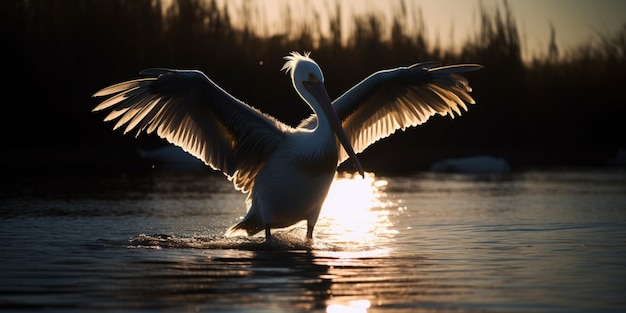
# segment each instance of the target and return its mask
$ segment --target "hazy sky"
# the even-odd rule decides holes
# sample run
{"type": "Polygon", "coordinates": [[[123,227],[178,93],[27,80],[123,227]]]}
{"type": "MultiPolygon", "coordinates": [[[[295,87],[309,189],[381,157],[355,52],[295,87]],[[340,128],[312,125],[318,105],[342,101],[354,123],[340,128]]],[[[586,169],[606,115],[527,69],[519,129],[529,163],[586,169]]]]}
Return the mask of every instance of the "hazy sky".
{"type": "MultiPolygon", "coordinates": [[[[509,0],[508,2],[518,25],[526,56],[539,52],[546,53],[549,40],[549,22],[553,23],[556,30],[557,46],[563,51],[594,38],[598,39],[597,34],[614,34],[626,23],[626,1],[622,0],[509,0]]],[[[335,3],[341,4],[345,24],[350,22],[349,16],[360,13],[379,12],[389,16],[400,7],[401,1],[359,0],[327,0],[309,1],[269,0],[240,0],[227,2],[233,18],[237,18],[244,2],[257,10],[254,18],[268,27],[270,32],[284,28],[285,7],[289,6],[294,17],[313,19],[312,8],[319,13],[323,26],[327,26],[325,12],[334,12],[335,3]]],[[[479,24],[479,8],[481,4],[487,8],[503,7],[503,0],[404,0],[409,10],[414,12],[421,7],[426,29],[433,43],[436,37],[444,46],[450,43],[452,38],[455,45],[461,44],[470,34],[474,34],[479,24]]]]}

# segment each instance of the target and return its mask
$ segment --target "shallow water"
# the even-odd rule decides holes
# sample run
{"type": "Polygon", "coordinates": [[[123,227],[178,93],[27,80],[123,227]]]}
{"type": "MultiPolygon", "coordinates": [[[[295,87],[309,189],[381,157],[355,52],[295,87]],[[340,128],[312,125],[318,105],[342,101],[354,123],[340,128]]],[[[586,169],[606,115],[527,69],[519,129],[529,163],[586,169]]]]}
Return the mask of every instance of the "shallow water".
{"type": "Polygon", "coordinates": [[[277,241],[266,245],[262,237],[224,237],[225,231],[245,214],[244,195],[234,191],[224,177],[200,172],[155,171],[131,173],[49,173],[45,175],[4,175],[1,180],[0,239],[0,306],[6,311],[88,312],[93,311],[148,312],[160,311],[179,312],[216,311],[239,312],[282,312],[305,311],[334,312],[622,312],[626,305],[626,171],[617,168],[526,171],[503,176],[477,176],[424,173],[408,177],[337,178],[318,222],[313,243],[304,240],[305,224],[277,231],[277,241]]]}

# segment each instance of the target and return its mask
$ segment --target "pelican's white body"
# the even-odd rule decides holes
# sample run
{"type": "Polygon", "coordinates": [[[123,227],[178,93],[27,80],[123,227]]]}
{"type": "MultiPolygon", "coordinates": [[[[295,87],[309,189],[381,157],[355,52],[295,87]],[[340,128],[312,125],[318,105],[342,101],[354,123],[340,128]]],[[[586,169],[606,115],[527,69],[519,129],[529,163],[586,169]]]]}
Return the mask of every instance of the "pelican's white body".
{"type": "Polygon", "coordinates": [[[270,157],[265,165],[256,178],[256,182],[250,193],[248,201],[250,205],[249,211],[242,222],[231,229],[231,234],[239,230],[246,230],[249,235],[261,231],[266,223],[275,228],[287,227],[303,220],[307,221],[308,228],[311,232],[316,222],[322,205],[328,192],[336,171],[338,154],[335,136],[328,122],[323,118],[314,130],[303,130],[290,134],[285,142],[270,157]]]}

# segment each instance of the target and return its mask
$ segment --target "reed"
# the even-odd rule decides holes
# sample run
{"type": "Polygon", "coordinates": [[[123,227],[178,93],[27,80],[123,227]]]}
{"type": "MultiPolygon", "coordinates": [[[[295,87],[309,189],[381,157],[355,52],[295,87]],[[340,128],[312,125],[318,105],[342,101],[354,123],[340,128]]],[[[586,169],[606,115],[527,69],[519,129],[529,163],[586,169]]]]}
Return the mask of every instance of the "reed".
{"type": "Polygon", "coordinates": [[[103,86],[136,76],[141,69],[151,67],[197,68],[206,72],[229,92],[269,113],[294,124],[309,113],[301,106],[289,104],[298,100],[280,69],[285,54],[293,50],[314,50],[313,56],[325,71],[330,95],[335,97],[375,70],[429,60],[438,60],[445,64],[465,62],[482,63],[486,69],[470,75],[478,104],[462,118],[451,123],[445,119],[435,119],[406,137],[391,141],[396,146],[417,140],[423,148],[439,151],[433,155],[466,153],[477,150],[507,156],[520,164],[553,164],[567,152],[579,154],[576,158],[570,156],[564,163],[596,163],[626,144],[623,136],[599,143],[610,134],[626,134],[626,95],[624,91],[626,67],[626,24],[618,34],[598,35],[595,40],[568,51],[559,49],[552,40],[545,50],[528,61],[521,59],[524,48],[515,19],[506,2],[496,9],[481,8],[479,23],[475,34],[462,40],[462,49],[455,51],[428,40],[419,8],[410,8],[403,1],[398,2],[391,20],[375,12],[350,17],[349,28],[343,28],[340,3],[329,6],[328,12],[312,12],[313,18],[298,22],[288,15],[292,8],[277,8],[285,11],[282,32],[267,35],[268,24],[255,7],[241,7],[236,24],[227,5],[220,6],[216,0],[176,0],[167,9],[160,0],[120,0],[42,1],[6,0],[0,2],[0,31],[5,54],[4,74],[11,78],[4,85],[3,95],[7,108],[20,124],[29,126],[18,132],[4,124],[2,132],[13,134],[5,139],[5,148],[26,147],[50,145],[69,147],[120,143],[120,137],[113,137],[91,112],[90,94],[103,86]],[[536,157],[537,150],[546,155],[536,157]]]}

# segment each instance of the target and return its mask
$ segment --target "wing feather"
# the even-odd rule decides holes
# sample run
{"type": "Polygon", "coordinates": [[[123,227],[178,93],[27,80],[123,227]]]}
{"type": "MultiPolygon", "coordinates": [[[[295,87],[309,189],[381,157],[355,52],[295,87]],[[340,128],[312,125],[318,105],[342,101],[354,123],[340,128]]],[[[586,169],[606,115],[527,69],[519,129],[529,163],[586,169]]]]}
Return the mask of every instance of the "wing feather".
{"type": "MultiPolygon", "coordinates": [[[[124,91],[125,92],[135,89],[146,83],[152,79],[135,79],[137,80],[128,81],[119,83],[102,89],[94,94],[93,97],[107,96],[120,93],[124,91]]],[[[96,111],[105,108],[102,104],[93,109],[96,111]]]]}
{"type": "Polygon", "coordinates": [[[252,188],[256,175],[268,157],[285,137],[285,133],[293,129],[286,125],[231,96],[199,71],[163,69],[156,68],[141,71],[143,78],[119,83],[105,88],[95,93],[93,97],[107,97],[92,110],[95,111],[110,110],[104,121],[115,121],[114,129],[123,128],[124,134],[135,130],[137,135],[143,132],[156,134],[202,160],[214,169],[219,170],[233,180],[235,187],[246,193],[252,188]]]}
{"type": "MultiPolygon", "coordinates": [[[[380,71],[373,74],[335,100],[333,104],[353,145],[355,152],[361,152],[373,143],[392,134],[399,129],[403,130],[424,123],[434,114],[449,115],[453,118],[469,108],[466,104],[475,104],[474,100],[469,94],[471,90],[469,83],[460,73],[477,70],[483,66],[474,64],[465,64],[436,67],[434,62],[426,62],[407,67],[380,71]]],[[[339,144],[340,155],[339,164],[349,157],[339,144]]],[[[301,127],[306,127],[315,122],[315,118],[310,118],[302,122],[301,127]]]]}

